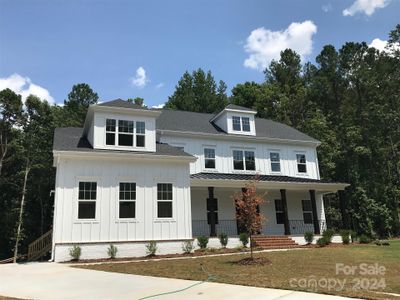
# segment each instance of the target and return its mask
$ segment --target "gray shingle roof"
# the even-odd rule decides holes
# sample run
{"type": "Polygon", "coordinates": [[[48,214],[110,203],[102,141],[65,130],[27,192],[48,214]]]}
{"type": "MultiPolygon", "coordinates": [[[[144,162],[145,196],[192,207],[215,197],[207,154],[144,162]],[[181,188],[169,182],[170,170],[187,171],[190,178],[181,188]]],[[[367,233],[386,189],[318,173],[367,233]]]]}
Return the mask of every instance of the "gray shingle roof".
{"type": "Polygon", "coordinates": [[[233,104],[228,104],[226,107],[226,108],[231,109],[241,110],[245,111],[256,112],[256,110],[241,106],[233,104]]]}
{"type": "MultiPolygon", "coordinates": [[[[227,133],[209,121],[214,117],[214,114],[198,113],[194,112],[182,111],[163,109],[161,115],[157,118],[156,125],[157,130],[165,130],[211,134],[216,134],[227,135],[227,133]]],[[[256,137],[301,141],[310,142],[318,142],[317,140],[287,125],[270,120],[269,119],[255,118],[256,132],[256,137]]]]}
{"type": "Polygon", "coordinates": [[[120,99],[116,99],[111,101],[105,102],[98,104],[100,106],[113,107],[128,108],[137,109],[141,109],[148,110],[148,108],[143,106],[138,105],[132,102],[130,102],[120,99]]]}
{"type": "Polygon", "coordinates": [[[128,155],[143,154],[151,155],[172,156],[176,156],[191,157],[191,155],[178,148],[171,146],[167,144],[156,144],[156,152],[133,151],[113,150],[93,149],[93,148],[85,137],[82,138],[83,128],[69,127],[64,128],[56,128],[54,133],[53,150],[60,151],[73,151],[88,152],[111,153],[124,153],[128,155]]]}
{"type": "MultiPolygon", "coordinates": [[[[240,174],[218,173],[197,173],[191,175],[191,179],[203,179],[226,180],[232,180],[249,181],[254,179],[255,175],[247,174],[240,174]]],[[[332,182],[321,180],[306,178],[292,177],[288,176],[272,175],[259,175],[258,178],[261,181],[278,182],[313,183],[332,183],[332,182]]]]}

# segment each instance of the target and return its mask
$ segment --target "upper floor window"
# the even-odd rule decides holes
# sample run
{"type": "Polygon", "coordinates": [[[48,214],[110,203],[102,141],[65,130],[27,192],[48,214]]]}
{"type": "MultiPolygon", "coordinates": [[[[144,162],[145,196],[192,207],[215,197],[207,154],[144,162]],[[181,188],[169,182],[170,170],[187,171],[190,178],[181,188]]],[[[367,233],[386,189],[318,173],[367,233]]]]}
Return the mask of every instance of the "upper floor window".
{"type": "Polygon", "coordinates": [[[118,120],[118,145],[121,146],[133,146],[133,135],[134,135],[133,131],[134,127],[134,123],[133,121],[123,120],[118,120]]]}
{"type": "Polygon", "coordinates": [[[278,152],[270,152],[270,156],[271,172],[281,172],[280,157],[280,153],[278,152]]]}
{"type": "Polygon", "coordinates": [[[145,122],[139,121],[137,121],[136,124],[136,147],[145,147],[145,122]]]}
{"type": "Polygon", "coordinates": [[[78,201],[78,219],[95,219],[96,211],[97,186],[97,182],[79,182],[78,201]]]}
{"type": "Polygon", "coordinates": [[[234,170],[255,170],[255,158],[254,151],[233,150],[233,162],[234,170]]]}
{"type": "Polygon", "coordinates": [[[119,218],[123,219],[126,218],[135,218],[136,202],[136,183],[126,182],[121,182],[119,185],[119,218]]]}
{"type": "Polygon", "coordinates": [[[242,117],[242,127],[243,131],[248,132],[250,132],[250,119],[247,117],[242,117]]]}
{"type": "Polygon", "coordinates": [[[232,117],[232,122],[233,130],[236,131],[241,131],[241,118],[236,116],[235,116],[232,117]]]}
{"type": "Polygon", "coordinates": [[[215,169],[216,164],[215,161],[215,149],[211,148],[204,148],[204,154],[205,164],[205,168],[210,169],[215,169]]]}
{"type": "Polygon", "coordinates": [[[296,154],[297,165],[297,169],[298,173],[306,173],[307,171],[306,162],[306,158],[305,154],[296,154]]]}
{"type": "Polygon", "coordinates": [[[115,140],[116,124],[116,120],[114,119],[106,119],[106,145],[115,145],[115,140]]]}
{"type": "Polygon", "coordinates": [[[160,183],[158,184],[157,185],[157,217],[160,218],[172,218],[172,201],[173,199],[172,184],[168,183],[160,183]]]}

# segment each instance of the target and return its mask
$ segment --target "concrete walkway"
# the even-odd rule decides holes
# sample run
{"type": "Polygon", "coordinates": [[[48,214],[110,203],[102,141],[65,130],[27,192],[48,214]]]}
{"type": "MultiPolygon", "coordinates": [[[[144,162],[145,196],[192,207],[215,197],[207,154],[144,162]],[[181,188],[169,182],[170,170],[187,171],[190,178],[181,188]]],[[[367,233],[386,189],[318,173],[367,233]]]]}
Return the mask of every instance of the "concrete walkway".
{"type": "MultiPolygon", "coordinates": [[[[25,299],[87,299],[114,299],[138,299],[152,295],[187,288],[197,282],[193,281],[114,273],[72,268],[65,264],[47,263],[30,263],[26,264],[12,264],[0,265],[0,295],[25,299]]],[[[208,282],[197,285],[178,293],[154,297],[149,299],[245,299],[276,299],[293,300],[346,299],[341,297],[274,289],[249,287],[208,282]]]]}

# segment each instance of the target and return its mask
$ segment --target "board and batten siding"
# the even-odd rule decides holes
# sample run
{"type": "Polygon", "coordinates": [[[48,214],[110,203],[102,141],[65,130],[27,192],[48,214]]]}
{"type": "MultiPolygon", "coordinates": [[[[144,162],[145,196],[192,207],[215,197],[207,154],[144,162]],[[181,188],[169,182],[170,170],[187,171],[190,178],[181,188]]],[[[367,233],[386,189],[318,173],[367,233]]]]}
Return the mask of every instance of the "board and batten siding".
{"type": "Polygon", "coordinates": [[[161,142],[170,144],[171,146],[183,147],[186,152],[197,157],[197,161],[190,164],[190,173],[193,174],[203,172],[236,173],[242,174],[247,173],[251,174],[256,173],[268,175],[283,175],[295,177],[302,177],[314,179],[319,179],[319,174],[316,147],[281,143],[260,143],[232,140],[226,140],[207,138],[201,138],[181,137],[164,134],[160,138],[161,142]],[[251,172],[247,171],[233,169],[233,157],[232,152],[234,149],[255,151],[255,157],[256,171],[251,172]],[[204,148],[214,148],[216,156],[216,170],[204,168],[204,148]],[[281,160],[281,172],[277,173],[271,171],[269,151],[279,152],[281,160]],[[305,153],[307,162],[307,174],[298,173],[297,168],[296,153],[305,153]]]}
{"type": "Polygon", "coordinates": [[[57,181],[55,198],[54,227],[54,239],[52,243],[130,241],[163,240],[187,239],[192,237],[191,228],[191,209],[189,171],[188,164],[164,161],[117,159],[76,159],[60,158],[57,164],[57,181]],[[96,220],[79,220],[77,216],[78,212],[78,181],[97,181],[96,220]],[[136,218],[127,220],[118,219],[119,182],[136,182],[136,218]],[[157,183],[173,183],[173,219],[157,219],[157,183]]]}

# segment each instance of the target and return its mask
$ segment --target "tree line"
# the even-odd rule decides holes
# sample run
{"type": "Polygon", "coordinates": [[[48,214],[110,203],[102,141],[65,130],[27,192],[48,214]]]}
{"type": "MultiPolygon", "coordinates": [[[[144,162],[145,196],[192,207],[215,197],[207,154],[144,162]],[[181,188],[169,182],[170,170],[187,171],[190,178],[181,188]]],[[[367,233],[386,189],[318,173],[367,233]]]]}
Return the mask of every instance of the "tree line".
{"type": "MultiPolygon", "coordinates": [[[[255,109],[258,117],[271,119],[294,127],[321,141],[318,151],[321,177],[326,180],[347,182],[352,185],[338,196],[334,195],[325,198],[327,220],[332,227],[352,229],[361,234],[383,236],[400,235],[400,51],[398,47],[400,40],[400,24],[390,33],[386,51],[379,51],[363,43],[347,42],[339,50],[331,45],[324,46],[314,64],[310,62],[302,63],[299,55],[290,49],[283,50],[279,60],[273,61],[264,72],[265,79],[262,83],[248,82],[237,84],[228,97],[226,84],[221,80],[217,83],[210,71],[206,72],[201,69],[184,73],[166,104],[165,108],[199,112],[216,113],[231,103],[255,109]]],[[[98,96],[89,85],[82,83],[73,86],[63,105],[49,105],[46,100],[32,95],[28,96],[23,105],[21,96],[8,89],[0,92],[0,259],[10,257],[19,245],[21,253],[26,253],[28,244],[52,227],[55,178],[52,155],[53,130],[58,127],[82,127],[89,105],[97,103],[98,96]]],[[[128,99],[140,106],[145,102],[142,98],[128,99]]]]}

